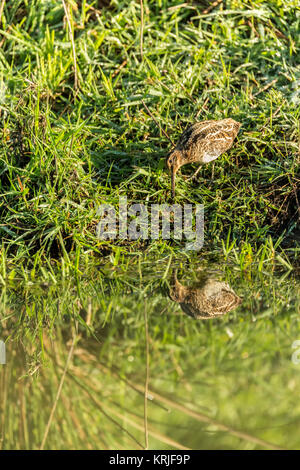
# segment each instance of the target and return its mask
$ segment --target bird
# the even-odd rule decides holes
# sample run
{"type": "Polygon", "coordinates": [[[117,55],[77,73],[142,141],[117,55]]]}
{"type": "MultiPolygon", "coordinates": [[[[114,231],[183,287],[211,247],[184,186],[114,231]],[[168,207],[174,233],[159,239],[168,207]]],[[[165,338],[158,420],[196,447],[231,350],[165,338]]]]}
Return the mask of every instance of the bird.
{"type": "Polygon", "coordinates": [[[183,132],[176,145],[167,155],[167,165],[171,173],[171,179],[172,197],[175,198],[175,176],[180,167],[189,163],[200,163],[200,166],[193,176],[194,178],[203,164],[213,161],[226,151],[231,148],[242,124],[230,118],[220,120],[208,120],[195,123],[183,132]]]}
{"type": "Polygon", "coordinates": [[[226,282],[216,280],[212,277],[207,278],[197,287],[186,287],[177,280],[177,276],[175,272],[172,285],[169,291],[169,297],[174,301],[179,303],[185,314],[197,319],[209,319],[223,315],[236,308],[243,301],[235,293],[226,282]]]}

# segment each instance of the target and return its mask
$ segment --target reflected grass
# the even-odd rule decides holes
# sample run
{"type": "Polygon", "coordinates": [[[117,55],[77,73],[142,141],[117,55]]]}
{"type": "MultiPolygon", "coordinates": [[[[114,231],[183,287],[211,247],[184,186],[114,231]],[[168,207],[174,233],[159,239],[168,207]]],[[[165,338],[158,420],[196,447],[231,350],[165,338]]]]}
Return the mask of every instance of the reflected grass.
{"type": "Polygon", "coordinates": [[[45,448],[135,449],[145,447],[145,423],[144,419],[146,363],[145,308],[148,320],[149,376],[147,408],[149,448],[164,449],[208,449],[299,448],[300,444],[298,390],[300,385],[299,366],[292,363],[292,344],[299,336],[299,281],[287,271],[267,265],[262,272],[250,267],[242,272],[238,265],[198,263],[169,264],[167,259],[162,264],[140,263],[140,268],[125,272],[103,266],[93,278],[81,279],[79,295],[76,282],[66,279],[48,287],[36,285],[12,289],[7,287],[2,299],[2,337],[7,335],[8,364],[1,368],[1,409],[0,432],[3,448],[40,448],[61,381],[73,338],[77,340],[45,442],[45,448]],[[178,270],[178,277],[187,285],[196,282],[205,272],[227,281],[243,301],[237,309],[220,318],[207,321],[197,321],[185,315],[177,304],[167,296],[173,267],[178,270]]]}

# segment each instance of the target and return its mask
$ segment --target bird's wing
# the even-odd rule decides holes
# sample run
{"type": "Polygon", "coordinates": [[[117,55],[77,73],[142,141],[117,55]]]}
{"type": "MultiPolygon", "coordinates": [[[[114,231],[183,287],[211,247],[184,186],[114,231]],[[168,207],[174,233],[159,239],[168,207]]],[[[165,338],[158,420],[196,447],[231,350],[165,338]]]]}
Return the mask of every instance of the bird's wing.
{"type": "Polygon", "coordinates": [[[198,318],[205,319],[212,317],[209,314],[196,308],[190,304],[186,303],[181,303],[180,305],[184,313],[194,318],[198,318]]]}
{"type": "Polygon", "coordinates": [[[232,145],[234,140],[232,136],[226,132],[220,129],[213,132],[211,132],[210,135],[205,138],[205,145],[203,146],[204,152],[207,156],[211,155],[211,160],[216,158],[229,149],[232,145]]]}
{"type": "Polygon", "coordinates": [[[209,131],[214,122],[215,121],[201,121],[203,122],[196,123],[191,126],[184,131],[181,136],[178,142],[177,146],[178,150],[180,150],[187,149],[199,139],[202,139],[206,137],[209,133],[209,131]]]}

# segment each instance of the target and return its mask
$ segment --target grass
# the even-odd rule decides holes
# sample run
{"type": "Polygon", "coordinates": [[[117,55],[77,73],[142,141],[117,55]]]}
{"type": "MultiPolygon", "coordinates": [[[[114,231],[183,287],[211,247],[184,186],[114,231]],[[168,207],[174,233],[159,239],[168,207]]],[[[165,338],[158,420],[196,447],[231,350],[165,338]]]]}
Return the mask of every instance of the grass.
{"type": "Polygon", "coordinates": [[[300,8],[295,0],[228,0],[213,7],[209,1],[136,1],[17,0],[0,2],[0,337],[6,341],[8,364],[0,368],[0,449],[87,448],[97,449],[172,448],[214,449],[299,448],[299,374],[291,359],[292,345],[299,335],[299,226],[300,207],[299,50],[300,8]],[[186,179],[196,168],[185,166],[177,176],[176,203],[205,204],[205,243],[201,252],[187,252],[179,240],[99,240],[96,235],[98,206],[105,202],[117,207],[120,196],[126,196],[129,203],[170,203],[170,178],[165,169],[165,155],[181,133],[194,120],[231,118],[243,123],[233,148],[211,165],[203,167],[196,182],[186,179]],[[171,301],[168,295],[172,270],[176,268],[184,285],[195,283],[203,271],[225,279],[244,301],[237,309],[216,320],[200,322],[184,315],[179,305],[171,301]]]}
{"type": "MultiPolygon", "coordinates": [[[[100,241],[95,234],[98,206],[104,202],[117,205],[120,195],[127,196],[128,202],[163,203],[170,199],[170,183],[164,160],[170,144],[163,131],[174,141],[188,124],[196,120],[232,117],[242,123],[242,129],[232,150],[216,162],[212,179],[212,165],[204,167],[197,182],[187,182],[182,175],[177,182],[177,202],[203,203],[205,207],[205,249],[217,248],[230,235],[230,242],[250,243],[255,251],[271,236],[275,243],[279,238],[285,247],[299,249],[299,191],[299,31],[300,13],[296,1],[229,1],[202,16],[206,3],[181,7],[179,2],[144,2],[143,32],[142,36],[140,2],[112,2],[103,6],[99,3],[33,0],[29,1],[4,2],[0,36],[1,141],[0,166],[0,232],[3,253],[18,264],[32,262],[39,266],[41,260],[64,257],[68,262],[68,254],[98,253],[102,256],[121,249],[121,253],[143,251],[159,254],[164,248],[176,253],[183,245],[178,242],[150,241],[146,242],[100,241]],[[143,105],[143,100],[160,125],[160,130],[143,105]]],[[[182,173],[189,174],[192,168],[185,167],[182,173]]]]}

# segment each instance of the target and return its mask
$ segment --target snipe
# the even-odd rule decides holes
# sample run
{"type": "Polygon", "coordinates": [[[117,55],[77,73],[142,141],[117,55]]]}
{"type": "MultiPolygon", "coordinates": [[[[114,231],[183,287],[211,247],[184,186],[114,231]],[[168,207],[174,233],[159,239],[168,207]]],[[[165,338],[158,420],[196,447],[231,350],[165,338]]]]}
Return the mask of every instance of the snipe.
{"type": "Polygon", "coordinates": [[[189,316],[199,319],[208,319],[223,315],[236,308],[241,302],[241,298],[236,295],[235,293],[226,282],[219,281],[213,278],[209,278],[204,281],[200,287],[187,287],[181,284],[177,279],[176,273],[174,273],[172,286],[169,292],[169,295],[172,300],[179,303],[181,308],[189,316]]]}
{"type": "MultiPolygon", "coordinates": [[[[221,120],[209,120],[201,122],[197,122],[183,132],[175,148],[168,153],[167,160],[167,165],[171,173],[172,197],[175,198],[175,176],[180,167],[186,164],[196,162],[202,165],[218,158],[221,154],[230,149],[239,131],[241,124],[233,119],[229,118],[221,120]]],[[[195,172],[195,177],[201,167],[195,172]]]]}

